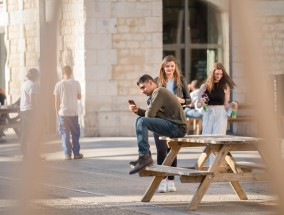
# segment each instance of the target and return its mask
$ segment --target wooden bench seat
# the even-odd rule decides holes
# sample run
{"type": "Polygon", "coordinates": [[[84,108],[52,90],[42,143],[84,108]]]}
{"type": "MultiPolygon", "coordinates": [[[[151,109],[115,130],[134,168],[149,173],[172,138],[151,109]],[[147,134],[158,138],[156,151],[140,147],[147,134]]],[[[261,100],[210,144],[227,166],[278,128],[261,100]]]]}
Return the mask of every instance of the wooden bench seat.
{"type": "Polygon", "coordinates": [[[141,171],[139,173],[140,176],[170,176],[175,175],[194,176],[198,176],[213,175],[213,173],[211,172],[200,170],[184,168],[179,167],[175,167],[160,165],[153,165],[148,167],[147,167],[141,171]]]}
{"type": "Polygon", "coordinates": [[[5,123],[1,124],[3,123],[0,124],[0,129],[15,128],[20,128],[20,122],[14,122],[12,123],[8,123],[10,124],[5,123]]]}
{"type": "Polygon", "coordinates": [[[257,169],[266,170],[267,168],[265,164],[259,163],[250,162],[244,161],[240,161],[236,163],[238,164],[237,165],[241,168],[248,169],[257,169]]]}

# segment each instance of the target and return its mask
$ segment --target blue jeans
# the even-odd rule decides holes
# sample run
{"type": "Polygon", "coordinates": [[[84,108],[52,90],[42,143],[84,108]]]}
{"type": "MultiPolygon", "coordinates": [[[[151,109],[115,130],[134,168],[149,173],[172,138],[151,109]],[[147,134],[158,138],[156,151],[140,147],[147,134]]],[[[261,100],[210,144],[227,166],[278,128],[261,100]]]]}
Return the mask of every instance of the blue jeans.
{"type": "Polygon", "coordinates": [[[191,109],[187,107],[184,109],[185,114],[187,118],[202,118],[202,114],[196,109],[191,109]]]}
{"type": "Polygon", "coordinates": [[[136,132],[138,147],[138,152],[139,156],[149,156],[150,154],[150,147],[148,139],[148,132],[149,130],[156,134],[160,136],[165,136],[173,138],[179,137],[183,137],[185,134],[178,125],[172,122],[162,119],[158,118],[138,117],[135,122],[136,132]]]}
{"type": "Polygon", "coordinates": [[[78,121],[78,116],[62,116],[58,115],[58,131],[61,136],[62,140],[62,148],[66,156],[71,156],[71,149],[73,152],[74,156],[78,155],[80,151],[80,146],[79,142],[80,134],[80,127],[78,121]],[[70,138],[70,133],[72,137],[72,143],[71,145],[70,138]]]}

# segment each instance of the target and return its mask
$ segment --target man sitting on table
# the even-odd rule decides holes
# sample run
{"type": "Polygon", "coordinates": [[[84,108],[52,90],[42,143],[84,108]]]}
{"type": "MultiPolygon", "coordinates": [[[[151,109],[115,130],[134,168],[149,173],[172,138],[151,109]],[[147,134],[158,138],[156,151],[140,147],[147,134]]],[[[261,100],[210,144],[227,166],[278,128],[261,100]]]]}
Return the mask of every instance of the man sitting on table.
{"type": "Polygon", "coordinates": [[[137,84],[143,94],[149,96],[148,100],[149,104],[147,110],[140,109],[134,104],[129,104],[129,110],[135,113],[140,117],[137,118],[135,123],[139,157],[137,161],[131,162],[135,164],[135,167],[128,174],[134,174],[138,172],[144,168],[144,167],[152,165],[153,163],[150,150],[149,151],[150,146],[148,140],[148,132],[149,130],[155,133],[160,136],[166,136],[174,138],[179,137],[183,137],[186,133],[186,121],[184,113],[182,108],[176,96],[164,87],[158,87],[153,78],[149,75],[145,74],[138,80],[137,84]]]}

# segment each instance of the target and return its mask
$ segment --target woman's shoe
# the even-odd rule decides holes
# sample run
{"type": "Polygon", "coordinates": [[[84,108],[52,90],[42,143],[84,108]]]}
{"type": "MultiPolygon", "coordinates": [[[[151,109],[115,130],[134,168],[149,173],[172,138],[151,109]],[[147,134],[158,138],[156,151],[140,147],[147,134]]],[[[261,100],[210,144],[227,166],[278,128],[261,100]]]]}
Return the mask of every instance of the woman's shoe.
{"type": "Polygon", "coordinates": [[[159,193],[166,193],[167,191],[167,180],[165,179],[163,179],[160,184],[157,191],[159,193]]]}
{"type": "Polygon", "coordinates": [[[167,187],[167,191],[170,192],[176,192],[176,188],[173,180],[168,180],[167,187]]]}

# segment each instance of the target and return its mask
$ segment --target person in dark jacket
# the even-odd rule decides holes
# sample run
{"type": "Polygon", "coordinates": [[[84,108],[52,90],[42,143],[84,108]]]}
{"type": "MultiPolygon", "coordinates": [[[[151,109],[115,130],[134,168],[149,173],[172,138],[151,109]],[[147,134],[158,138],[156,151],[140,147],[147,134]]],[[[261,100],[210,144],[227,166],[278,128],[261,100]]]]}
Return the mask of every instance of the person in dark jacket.
{"type": "MultiPolygon", "coordinates": [[[[191,103],[191,99],[189,91],[187,82],[184,76],[182,76],[175,57],[172,55],[167,55],[163,60],[160,67],[159,76],[155,80],[158,86],[166,88],[173,94],[176,96],[181,106],[185,107],[191,103]]],[[[162,164],[170,149],[167,146],[166,141],[160,140],[158,135],[154,134],[155,143],[158,149],[157,154],[157,158],[158,164],[162,164]]],[[[167,179],[163,179],[157,191],[158,193],[172,192],[177,191],[174,182],[174,176],[168,176],[167,179]]],[[[177,167],[177,159],[176,158],[171,166],[177,167]]]]}

